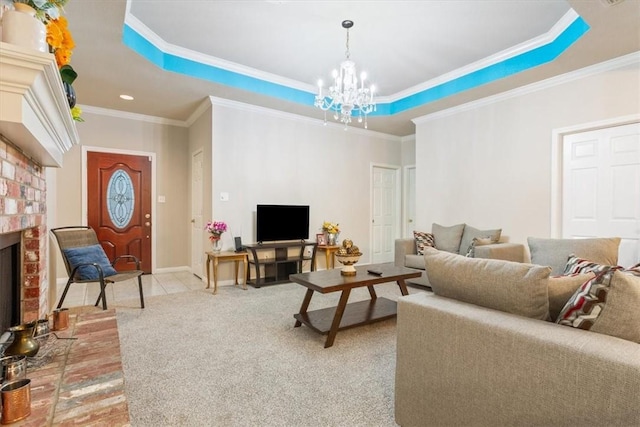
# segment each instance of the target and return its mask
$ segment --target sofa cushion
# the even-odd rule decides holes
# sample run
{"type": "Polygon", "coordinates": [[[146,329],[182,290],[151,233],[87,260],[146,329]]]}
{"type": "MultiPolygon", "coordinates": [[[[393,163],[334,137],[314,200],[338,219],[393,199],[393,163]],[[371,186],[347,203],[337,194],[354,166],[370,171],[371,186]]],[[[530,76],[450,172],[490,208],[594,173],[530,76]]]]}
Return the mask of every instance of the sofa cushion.
{"type": "Polygon", "coordinates": [[[640,291],[640,277],[636,276],[617,267],[613,267],[585,283],[578,289],[563,309],[556,322],[560,324],[613,336],[640,343],[640,291]]]}
{"type": "Polygon", "coordinates": [[[413,235],[414,233],[414,237],[416,244],[416,252],[420,255],[424,255],[424,248],[427,246],[431,247],[435,247],[434,237],[431,233],[416,231],[414,230],[413,235]]]}
{"type": "Polygon", "coordinates": [[[491,240],[490,243],[498,243],[500,239],[501,233],[501,229],[485,230],[480,230],[468,225],[465,225],[459,248],[459,253],[462,255],[466,255],[468,252],[474,238],[488,238],[491,240]]]}
{"type": "Polygon", "coordinates": [[[404,266],[410,268],[420,269],[424,270],[425,268],[425,262],[424,257],[423,255],[411,254],[407,254],[409,255],[405,255],[405,261],[404,266]]]}
{"type": "MultiPolygon", "coordinates": [[[[487,237],[488,238],[480,238],[474,237],[466,251],[465,256],[468,257],[475,257],[475,248],[479,246],[489,245],[490,244],[494,243],[491,238],[487,237]]],[[[459,249],[462,250],[462,247],[459,249]]]]}
{"type": "Polygon", "coordinates": [[[460,248],[461,240],[465,226],[465,223],[451,226],[444,226],[434,223],[432,225],[432,232],[435,242],[435,248],[449,252],[458,253],[460,248]]]}
{"type": "Polygon", "coordinates": [[[588,273],[581,273],[569,275],[551,276],[548,283],[549,303],[549,308],[551,320],[555,321],[566,304],[580,286],[595,277],[595,273],[590,272],[588,273]]]}
{"type": "Polygon", "coordinates": [[[569,257],[572,253],[581,258],[587,259],[593,262],[606,265],[617,265],[618,257],[618,247],[620,242],[620,238],[559,239],[547,238],[538,238],[530,237],[527,239],[530,251],[531,261],[534,264],[552,267],[552,275],[558,275],[563,273],[566,264],[569,257]]]}
{"type": "Polygon", "coordinates": [[[568,259],[564,270],[562,274],[567,275],[592,272],[596,274],[596,275],[604,271],[608,270],[613,266],[607,265],[599,264],[583,258],[578,257],[574,254],[571,254],[568,259]]]}
{"type": "Polygon", "coordinates": [[[549,320],[548,280],[551,269],[550,267],[507,261],[477,258],[471,258],[427,248],[425,252],[426,273],[434,293],[446,297],[531,318],[549,320]]]}

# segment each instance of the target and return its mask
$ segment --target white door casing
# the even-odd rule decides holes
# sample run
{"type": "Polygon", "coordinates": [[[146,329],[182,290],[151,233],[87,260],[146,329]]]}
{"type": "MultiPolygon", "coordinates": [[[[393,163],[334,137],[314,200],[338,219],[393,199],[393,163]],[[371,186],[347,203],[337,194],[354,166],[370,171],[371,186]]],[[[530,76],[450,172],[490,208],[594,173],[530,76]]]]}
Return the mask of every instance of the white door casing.
{"type": "Polygon", "coordinates": [[[205,276],[203,275],[204,267],[203,263],[204,257],[203,234],[204,227],[203,220],[203,153],[201,149],[192,154],[191,171],[192,169],[191,190],[192,198],[191,215],[192,230],[191,237],[191,269],[193,274],[201,278],[205,276]]]}
{"type": "Polygon", "coordinates": [[[374,166],[372,167],[371,178],[372,195],[371,216],[371,262],[376,263],[393,262],[394,258],[394,240],[399,236],[400,205],[399,192],[399,168],[388,166],[374,166]]]}
{"type": "Polygon", "coordinates": [[[565,135],[563,139],[562,218],[562,237],[601,237],[616,236],[622,238],[619,251],[619,265],[626,267],[640,263],[640,123],[624,125],[565,135]]]}
{"type": "Polygon", "coordinates": [[[403,221],[404,227],[403,234],[405,238],[412,238],[415,225],[416,185],[416,166],[407,166],[405,169],[404,192],[404,217],[403,221]]]}

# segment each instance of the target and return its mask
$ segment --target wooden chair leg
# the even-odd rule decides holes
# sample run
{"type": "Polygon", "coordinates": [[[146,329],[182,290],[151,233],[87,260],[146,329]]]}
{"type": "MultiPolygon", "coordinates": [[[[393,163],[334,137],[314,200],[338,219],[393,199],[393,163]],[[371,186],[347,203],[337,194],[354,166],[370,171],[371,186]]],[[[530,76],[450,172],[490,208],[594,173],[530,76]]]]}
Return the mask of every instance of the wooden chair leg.
{"type": "Polygon", "coordinates": [[[138,282],[140,297],[141,308],[145,308],[144,302],[143,289],[142,283],[141,276],[138,276],[138,282]]]}
{"type": "Polygon", "coordinates": [[[65,288],[62,295],[56,308],[59,309],[62,307],[63,302],[66,297],[67,293],[71,283],[71,279],[70,277],[66,284],[65,288]]]}

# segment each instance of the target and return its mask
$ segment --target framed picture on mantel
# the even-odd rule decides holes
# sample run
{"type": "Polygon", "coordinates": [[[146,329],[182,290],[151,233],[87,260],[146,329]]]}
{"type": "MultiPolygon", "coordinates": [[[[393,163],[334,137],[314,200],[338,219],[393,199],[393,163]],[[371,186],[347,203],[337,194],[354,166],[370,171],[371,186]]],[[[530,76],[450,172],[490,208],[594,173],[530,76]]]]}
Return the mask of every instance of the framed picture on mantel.
{"type": "Polygon", "coordinates": [[[327,243],[325,235],[322,233],[318,233],[320,234],[316,234],[316,241],[318,245],[320,245],[325,246],[327,243]]]}

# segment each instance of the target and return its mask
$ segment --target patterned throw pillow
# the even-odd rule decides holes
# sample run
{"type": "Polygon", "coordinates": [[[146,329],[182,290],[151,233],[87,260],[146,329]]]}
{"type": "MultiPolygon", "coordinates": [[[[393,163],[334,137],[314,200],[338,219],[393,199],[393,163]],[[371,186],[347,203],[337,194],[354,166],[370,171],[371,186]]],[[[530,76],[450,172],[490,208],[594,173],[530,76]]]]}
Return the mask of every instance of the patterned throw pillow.
{"type": "Polygon", "coordinates": [[[435,247],[435,243],[433,234],[424,232],[414,231],[414,237],[416,242],[416,246],[417,254],[424,255],[424,247],[435,247]]]}
{"type": "Polygon", "coordinates": [[[606,304],[612,276],[617,267],[608,266],[604,271],[597,273],[595,277],[581,285],[565,305],[557,318],[556,323],[582,329],[589,330],[602,312],[606,304]]]}
{"type": "Polygon", "coordinates": [[[604,334],[640,343],[640,311],[636,309],[640,304],[640,278],[619,267],[611,267],[580,287],[562,310],[556,322],[560,324],[604,334]]]}
{"type": "Polygon", "coordinates": [[[475,257],[475,249],[477,246],[488,245],[494,243],[495,243],[492,237],[487,236],[482,238],[474,237],[471,242],[466,252],[466,257],[475,257]]]}
{"type": "Polygon", "coordinates": [[[567,263],[563,272],[562,275],[571,275],[579,273],[586,273],[593,272],[597,275],[601,272],[606,271],[615,266],[605,265],[600,264],[581,258],[577,257],[575,254],[571,254],[568,259],[567,263]]]}

